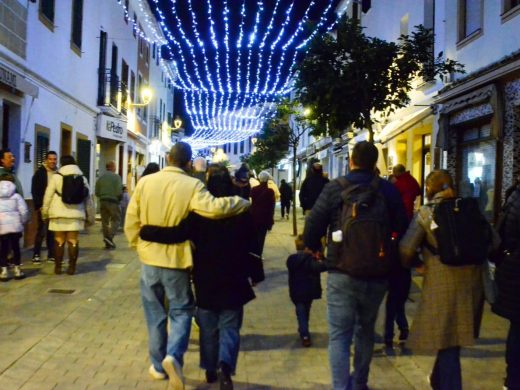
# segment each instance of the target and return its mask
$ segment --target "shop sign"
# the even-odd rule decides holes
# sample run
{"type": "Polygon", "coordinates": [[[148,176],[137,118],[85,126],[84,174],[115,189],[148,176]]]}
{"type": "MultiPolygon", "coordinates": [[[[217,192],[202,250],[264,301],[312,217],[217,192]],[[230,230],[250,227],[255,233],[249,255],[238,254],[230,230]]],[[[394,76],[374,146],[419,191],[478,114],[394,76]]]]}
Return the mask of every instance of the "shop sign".
{"type": "Polygon", "coordinates": [[[0,83],[6,84],[6,85],[24,93],[34,97],[38,97],[38,92],[39,90],[37,86],[33,84],[28,81],[20,74],[12,70],[0,63],[0,83]]]}
{"type": "Polygon", "coordinates": [[[98,121],[97,136],[100,137],[118,141],[121,142],[127,142],[127,124],[123,121],[116,118],[105,115],[100,115],[98,121]]]}

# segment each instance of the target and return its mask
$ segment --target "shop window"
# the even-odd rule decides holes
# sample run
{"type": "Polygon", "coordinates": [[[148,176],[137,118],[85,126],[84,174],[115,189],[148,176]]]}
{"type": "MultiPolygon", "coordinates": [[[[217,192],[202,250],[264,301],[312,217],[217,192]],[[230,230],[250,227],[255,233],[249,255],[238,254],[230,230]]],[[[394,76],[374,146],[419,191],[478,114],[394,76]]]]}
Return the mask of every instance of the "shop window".
{"type": "Polygon", "coordinates": [[[80,48],[81,50],[82,44],[82,31],[83,9],[83,0],[73,0],[72,26],[71,37],[71,41],[73,49],[80,49],[74,51],[81,53],[80,48]]]}
{"type": "Polygon", "coordinates": [[[482,25],[482,16],[483,18],[482,9],[482,0],[459,0],[458,15],[458,37],[460,41],[481,31],[482,25]]]}
{"type": "Polygon", "coordinates": [[[465,197],[473,197],[477,199],[481,210],[488,220],[492,221],[494,217],[495,213],[496,160],[497,156],[497,148],[496,141],[491,138],[491,124],[486,124],[481,126],[477,126],[465,129],[462,133],[460,147],[461,152],[460,159],[461,163],[460,168],[460,174],[458,186],[459,195],[465,197]]]}

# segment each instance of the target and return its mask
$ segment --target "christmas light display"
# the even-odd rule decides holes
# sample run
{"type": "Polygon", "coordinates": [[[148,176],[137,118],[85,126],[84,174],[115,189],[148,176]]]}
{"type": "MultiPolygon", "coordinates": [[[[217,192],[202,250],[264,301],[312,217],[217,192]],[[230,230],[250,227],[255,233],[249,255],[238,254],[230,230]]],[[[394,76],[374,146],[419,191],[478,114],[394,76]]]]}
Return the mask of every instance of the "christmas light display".
{"type": "MultiPolygon", "coordinates": [[[[291,91],[291,80],[294,74],[294,67],[300,55],[304,54],[306,46],[316,34],[328,31],[335,24],[338,15],[333,12],[338,0],[205,0],[149,0],[155,4],[155,11],[167,42],[168,50],[174,59],[172,65],[177,74],[173,75],[170,69],[166,73],[176,87],[182,90],[186,110],[191,119],[194,132],[188,140],[194,148],[198,148],[241,141],[259,132],[264,122],[273,112],[275,102],[291,91]],[[311,30],[310,20],[315,21],[311,30]]],[[[155,40],[164,43],[162,37],[153,35],[155,40]]],[[[165,70],[169,68],[162,59],[160,64],[165,70]]],[[[144,23],[152,23],[146,17],[144,23]]]]}

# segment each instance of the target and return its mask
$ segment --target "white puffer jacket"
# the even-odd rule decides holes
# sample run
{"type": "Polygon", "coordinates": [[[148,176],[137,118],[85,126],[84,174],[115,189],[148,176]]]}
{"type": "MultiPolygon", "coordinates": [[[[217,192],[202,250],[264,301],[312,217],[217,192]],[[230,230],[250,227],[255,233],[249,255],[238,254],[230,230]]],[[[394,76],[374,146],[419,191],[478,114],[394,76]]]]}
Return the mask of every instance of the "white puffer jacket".
{"type": "Polygon", "coordinates": [[[23,232],[24,228],[24,224],[28,221],[29,215],[29,210],[26,203],[20,194],[16,193],[16,188],[15,184],[9,181],[0,181],[0,235],[23,232]]]}
{"type": "MultiPolygon", "coordinates": [[[[85,209],[85,203],[75,204],[65,204],[58,192],[62,194],[63,179],[62,175],[84,175],[77,165],[67,165],[62,167],[58,170],[58,174],[53,175],[47,186],[42,207],[42,218],[47,219],[61,218],[72,219],[85,220],[86,216],[85,209]]],[[[86,178],[84,178],[85,184],[91,193],[86,178]]]]}

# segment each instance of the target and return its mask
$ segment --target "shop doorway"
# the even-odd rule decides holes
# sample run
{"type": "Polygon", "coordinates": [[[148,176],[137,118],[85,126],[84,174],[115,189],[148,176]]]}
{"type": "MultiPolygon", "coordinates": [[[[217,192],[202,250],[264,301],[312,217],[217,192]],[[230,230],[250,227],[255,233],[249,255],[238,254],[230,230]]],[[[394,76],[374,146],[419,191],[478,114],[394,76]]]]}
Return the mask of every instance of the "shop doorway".
{"type": "Polygon", "coordinates": [[[91,168],[90,170],[91,150],[91,141],[85,136],[81,134],[78,134],[77,137],[76,152],[76,156],[77,164],[89,182],[90,182],[90,174],[91,168]]]}

